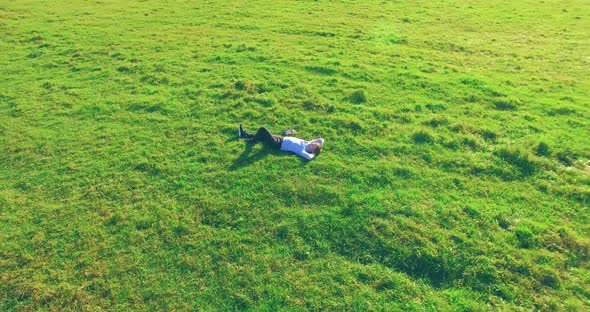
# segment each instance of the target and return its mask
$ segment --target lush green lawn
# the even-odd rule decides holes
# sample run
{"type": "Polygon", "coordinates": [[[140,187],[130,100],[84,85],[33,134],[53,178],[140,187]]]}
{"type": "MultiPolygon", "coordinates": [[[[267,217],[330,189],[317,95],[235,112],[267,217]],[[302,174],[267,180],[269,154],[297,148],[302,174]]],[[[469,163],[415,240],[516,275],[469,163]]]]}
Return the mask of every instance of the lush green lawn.
{"type": "Polygon", "coordinates": [[[227,1],[3,1],[0,9],[0,311],[61,310],[342,310],[590,310],[590,236],[590,4],[586,1],[227,1]],[[325,137],[324,152],[311,161],[249,145],[237,139],[237,126],[241,121],[249,131],[264,125],[277,132],[294,127],[301,138],[325,137]]]}

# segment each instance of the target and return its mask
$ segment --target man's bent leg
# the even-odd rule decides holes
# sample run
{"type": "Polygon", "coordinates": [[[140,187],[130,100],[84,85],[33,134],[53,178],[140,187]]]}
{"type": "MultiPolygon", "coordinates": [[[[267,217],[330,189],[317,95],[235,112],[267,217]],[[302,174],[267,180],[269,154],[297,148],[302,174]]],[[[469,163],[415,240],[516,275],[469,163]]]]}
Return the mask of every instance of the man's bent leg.
{"type": "Polygon", "coordinates": [[[283,139],[282,137],[274,135],[266,128],[265,127],[261,127],[257,132],[255,136],[254,136],[256,141],[257,141],[275,148],[279,148],[280,149],[283,139]]]}

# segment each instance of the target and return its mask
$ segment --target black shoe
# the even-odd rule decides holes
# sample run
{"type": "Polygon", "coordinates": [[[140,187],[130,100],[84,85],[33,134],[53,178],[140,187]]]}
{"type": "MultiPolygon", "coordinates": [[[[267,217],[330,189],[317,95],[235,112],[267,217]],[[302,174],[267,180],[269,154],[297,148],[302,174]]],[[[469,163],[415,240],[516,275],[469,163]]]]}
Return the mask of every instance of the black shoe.
{"type": "Polygon", "coordinates": [[[243,138],[245,135],[244,136],[244,131],[241,123],[240,122],[238,132],[238,136],[239,138],[243,138]]]}

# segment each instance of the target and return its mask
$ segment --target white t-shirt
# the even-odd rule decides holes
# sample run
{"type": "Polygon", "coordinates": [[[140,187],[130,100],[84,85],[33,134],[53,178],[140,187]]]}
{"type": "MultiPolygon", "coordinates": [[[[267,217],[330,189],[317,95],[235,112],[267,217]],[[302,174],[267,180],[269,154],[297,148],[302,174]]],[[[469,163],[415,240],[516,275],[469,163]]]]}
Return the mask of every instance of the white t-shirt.
{"type": "Polygon", "coordinates": [[[309,160],[316,156],[309,149],[309,143],[318,143],[322,146],[325,140],[321,138],[310,141],[306,141],[298,138],[292,137],[284,137],[281,146],[281,151],[287,151],[292,152],[309,160]]]}

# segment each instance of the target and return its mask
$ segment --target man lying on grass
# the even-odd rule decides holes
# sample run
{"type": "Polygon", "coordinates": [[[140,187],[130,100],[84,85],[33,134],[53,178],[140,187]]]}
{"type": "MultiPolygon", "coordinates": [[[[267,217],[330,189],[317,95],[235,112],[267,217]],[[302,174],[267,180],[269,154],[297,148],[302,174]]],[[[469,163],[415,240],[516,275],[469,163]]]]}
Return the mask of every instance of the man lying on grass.
{"type": "Polygon", "coordinates": [[[259,128],[255,135],[247,132],[243,129],[242,124],[240,124],[238,134],[240,138],[246,139],[247,142],[251,143],[255,143],[259,142],[274,149],[291,152],[310,160],[321,152],[324,141],[322,138],[315,139],[311,141],[307,141],[297,138],[288,136],[284,137],[272,134],[267,128],[263,127],[259,128]]]}

